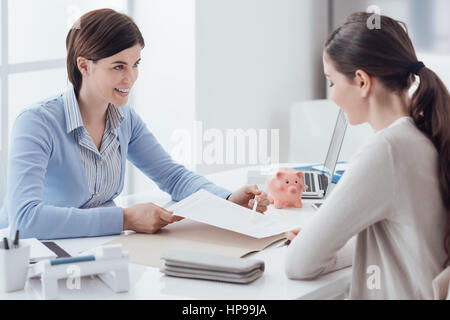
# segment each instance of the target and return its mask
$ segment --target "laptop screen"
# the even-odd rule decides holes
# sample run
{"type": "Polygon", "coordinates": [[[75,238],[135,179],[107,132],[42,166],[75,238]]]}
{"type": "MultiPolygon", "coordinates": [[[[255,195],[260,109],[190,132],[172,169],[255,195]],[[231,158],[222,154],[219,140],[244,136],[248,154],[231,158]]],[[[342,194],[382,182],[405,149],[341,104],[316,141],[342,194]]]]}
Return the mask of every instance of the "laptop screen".
{"type": "Polygon", "coordinates": [[[343,111],[339,109],[339,111],[336,123],[330,144],[324,164],[324,171],[333,176],[343,142],[348,122],[346,117],[343,111]]]}

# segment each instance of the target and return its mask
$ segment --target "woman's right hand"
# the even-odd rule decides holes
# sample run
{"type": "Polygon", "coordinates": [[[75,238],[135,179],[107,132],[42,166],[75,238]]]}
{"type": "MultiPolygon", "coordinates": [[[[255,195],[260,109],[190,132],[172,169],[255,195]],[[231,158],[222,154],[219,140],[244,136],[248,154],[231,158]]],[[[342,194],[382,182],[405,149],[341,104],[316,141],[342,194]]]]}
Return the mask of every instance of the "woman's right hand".
{"type": "Polygon", "coordinates": [[[285,237],[287,238],[287,242],[285,243],[288,245],[292,242],[299,233],[301,231],[300,229],[296,229],[296,230],[289,231],[285,233],[285,237]]]}
{"type": "Polygon", "coordinates": [[[135,205],[129,208],[124,208],[123,211],[124,220],[123,223],[123,230],[131,230],[140,233],[154,233],[169,224],[182,220],[184,218],[177,216],[173,215],[173,212],[167,210],[152,203],[145,203],[141,204],[135,205]]]}

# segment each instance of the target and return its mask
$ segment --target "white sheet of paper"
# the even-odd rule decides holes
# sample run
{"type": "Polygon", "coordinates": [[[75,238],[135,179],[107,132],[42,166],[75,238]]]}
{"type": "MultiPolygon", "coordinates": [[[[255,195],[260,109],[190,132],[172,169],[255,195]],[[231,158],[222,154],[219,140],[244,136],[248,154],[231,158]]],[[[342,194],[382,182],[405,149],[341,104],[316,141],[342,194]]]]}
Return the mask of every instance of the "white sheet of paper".
{"type": "Polygon", "coordinates": [[[269,217],[241,206],[212,194],[207,191],[202,189],[177,203],[176,203],[166,209],[170,211],[173,211],[175,215],[190,219],[225,229],[240,233],[256,238],[263,238],[275,235],[298,228],[298,226],[289,224],[285,222],[269,217]]]}

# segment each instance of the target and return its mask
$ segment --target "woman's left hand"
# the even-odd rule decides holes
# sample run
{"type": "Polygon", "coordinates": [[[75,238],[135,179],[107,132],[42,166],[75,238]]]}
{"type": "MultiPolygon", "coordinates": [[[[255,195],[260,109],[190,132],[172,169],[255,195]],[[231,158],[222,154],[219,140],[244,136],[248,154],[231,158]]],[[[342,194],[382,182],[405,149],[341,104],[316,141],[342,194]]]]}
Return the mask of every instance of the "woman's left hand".
{"type": "Polygon", "coordinates": [[[256,211],[263,213],[267,210],[267,206],[271,203],[270,202],[267,197],[266,193],[258,189],[259,188],[255,185],[245,186],[232,193],[229,197],[228,200],[233,202],[246,208],[253,209],[255,198],[258,203],[257,206],[256,211]]]}

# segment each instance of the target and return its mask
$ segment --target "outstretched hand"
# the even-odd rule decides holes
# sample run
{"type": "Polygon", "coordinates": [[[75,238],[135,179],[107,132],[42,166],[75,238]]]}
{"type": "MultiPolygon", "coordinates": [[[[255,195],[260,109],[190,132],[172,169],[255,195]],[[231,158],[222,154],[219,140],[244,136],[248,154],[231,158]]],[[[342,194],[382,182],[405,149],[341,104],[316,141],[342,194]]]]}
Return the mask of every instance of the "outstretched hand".
{"type": "Polygon", "coordinates": [[[267,206],[270,205],[270,201],[269,201],[266,193],[258,189],[257,185],[247,185],[237,190],[230,195],[228,199],[230,201],[247,208],[252,209],[255,203],[255,198],[258,204],[257,205],[256,211],[263,213],[267,210],[267,206]]]}
{"type": "Polygon", "coordinates": [[[296,229],[296,230],[289,231],[285,233],[285,237],[287,238],[286,244],[289,245],[295,238],[299,233],[301,231],[300,229],[296,229]]]}
{"type": "Polygon", "coordinates": [[[158,231],[169,224],[182,220],[184,218],[174,215],[174,213],[152,203],[144,203],[123,209],[123,214],[124,218],[123,225],[123,230],[131,230],[142,233],[154,233],[158,231]]]}

